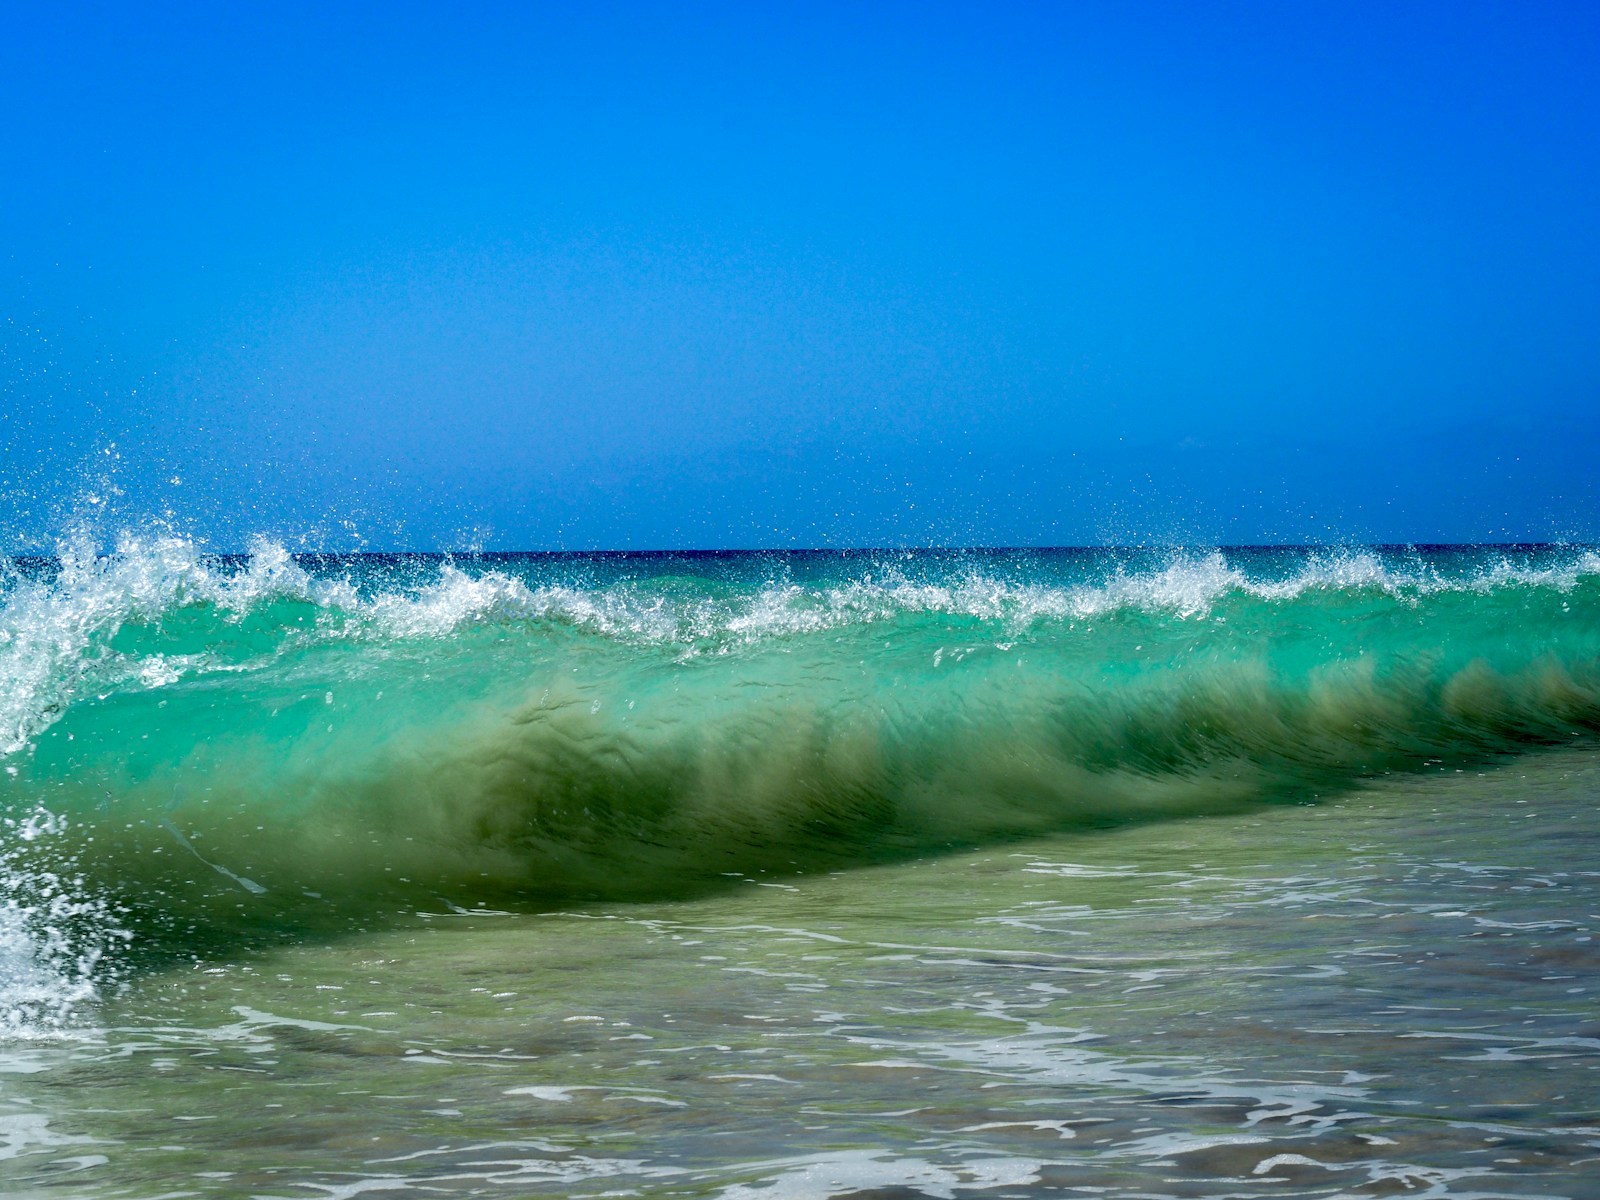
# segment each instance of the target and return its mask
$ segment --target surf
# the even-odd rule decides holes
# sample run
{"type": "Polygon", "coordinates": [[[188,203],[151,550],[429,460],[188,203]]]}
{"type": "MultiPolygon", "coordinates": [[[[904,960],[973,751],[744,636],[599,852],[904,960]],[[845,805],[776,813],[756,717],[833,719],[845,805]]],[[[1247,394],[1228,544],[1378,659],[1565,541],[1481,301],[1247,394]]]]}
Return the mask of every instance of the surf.
{"type": "Polygon", "coordinates": [[[1140,551],[949,551],[699,555],[295,556],[271,542],[225,557],[170,536],[7,565],[0,614],[0,782],[13,894],[52,878],[82,911],[23,905],[11,918],[59,973],[91,980],[126,944],[165,954],[312,929],[367,929],[390,912],[658,899],[752,878],[834,869],[1050,833],[1322,800],[1384,773],[1442,771],[1593,737],[1600,725],[1600,554],[1573,547],[1140,551]]]}

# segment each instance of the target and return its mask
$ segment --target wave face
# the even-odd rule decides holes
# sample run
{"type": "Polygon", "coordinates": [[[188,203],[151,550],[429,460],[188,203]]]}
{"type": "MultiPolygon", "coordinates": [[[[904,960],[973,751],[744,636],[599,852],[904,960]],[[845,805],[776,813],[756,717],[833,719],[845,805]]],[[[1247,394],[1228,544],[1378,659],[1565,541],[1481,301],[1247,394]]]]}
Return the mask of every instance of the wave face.
{"type": "Polygon", "coordinates": [[[209,557],[180,539],[0,566],[0,799],[4,806],[0,978],[25,988],[40,969],[81,977],[122,937],[174,951],[272,928],[363,926],[391,908],[672,895],[733,875],[812,870],[1049,831],[1315,799],[1386,771],[1444,769],[1593,734],[1600,725],[1600,554],[1579,548],[1221,551],[1162,554],[1103,551],[429,557],[294,557],[273,544],[236,558],[209,557]],[[19,950],[7,930],[36,928],[19,950]]]}

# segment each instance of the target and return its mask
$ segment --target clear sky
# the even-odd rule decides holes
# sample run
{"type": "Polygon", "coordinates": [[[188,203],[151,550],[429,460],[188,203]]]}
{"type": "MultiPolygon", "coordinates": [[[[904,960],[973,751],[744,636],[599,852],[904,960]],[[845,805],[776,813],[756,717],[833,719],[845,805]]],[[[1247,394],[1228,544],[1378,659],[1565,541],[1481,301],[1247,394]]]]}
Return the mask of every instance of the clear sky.
{"type": "Polygon", "coordinates": [[[101,529],[161,516],[220,549],[259,531],[308,548],[537,548],[1600,539],[1600,4],[1224,2],[1181,4],[5,4],[0,26],[0,549],[22,549],[111,504],[101,529]]]}

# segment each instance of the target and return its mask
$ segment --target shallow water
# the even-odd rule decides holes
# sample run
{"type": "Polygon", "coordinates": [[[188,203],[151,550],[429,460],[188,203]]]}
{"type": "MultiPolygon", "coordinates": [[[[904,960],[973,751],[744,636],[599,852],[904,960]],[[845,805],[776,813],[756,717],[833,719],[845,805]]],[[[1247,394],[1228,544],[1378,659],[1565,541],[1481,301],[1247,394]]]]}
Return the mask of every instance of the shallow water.
{"type": "Polygon", "coordinates": [[[1578,748],[1535,753],[1498,766],[1387,778],[1328,802],[1050,837],[983,851],[823,875],[742,877],[699,899],[506,914],[413,913],[374,933],[294,943],[140,976],[74,1033],[6,1047],[0,1081],[0,1181],[16,1196],[719,1196],[733,1198],[1096,1195],[1157,1196],[1595,1196],[1600,1189],[1600,961],[1592,931],[1600,921],[1600,751],[1578,748]]]}

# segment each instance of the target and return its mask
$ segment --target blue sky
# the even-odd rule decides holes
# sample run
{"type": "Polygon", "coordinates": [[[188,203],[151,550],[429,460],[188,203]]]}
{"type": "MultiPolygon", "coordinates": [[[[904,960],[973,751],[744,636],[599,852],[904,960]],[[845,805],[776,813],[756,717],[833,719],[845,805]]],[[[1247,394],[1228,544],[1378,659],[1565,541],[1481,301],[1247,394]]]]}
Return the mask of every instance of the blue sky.
{"type": "Polygon", "coordinates": [[[1600,539],[1600,8],[1586,4],[675,5],[5,6],[0,24],[0,466],[0,540],[20,550],[92,516],[103,533],[161,518],[221,549],[261,532],[307,548],[534,548],[1600,539]]]}

